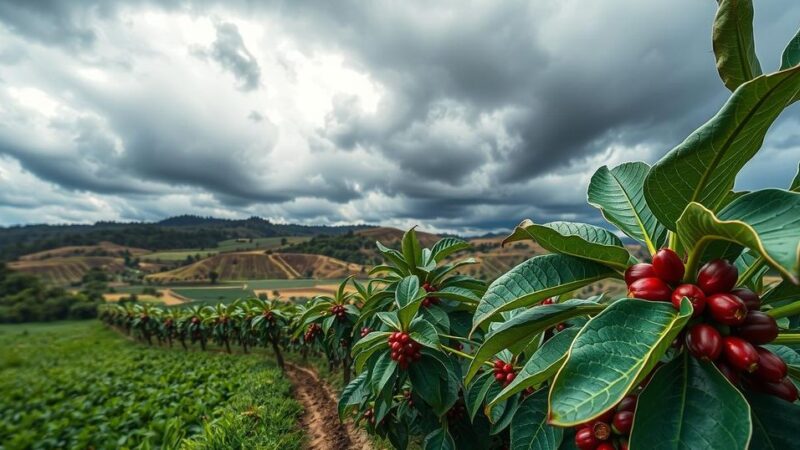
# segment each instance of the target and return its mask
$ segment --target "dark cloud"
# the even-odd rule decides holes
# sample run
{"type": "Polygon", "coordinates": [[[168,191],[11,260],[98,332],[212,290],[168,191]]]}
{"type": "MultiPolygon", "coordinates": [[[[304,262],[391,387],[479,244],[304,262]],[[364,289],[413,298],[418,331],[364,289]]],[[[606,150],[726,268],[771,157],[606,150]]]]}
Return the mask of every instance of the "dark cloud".
{"type": "MultiPolygon", "coordinates": [[[[164,2],[130,0],[122,3],[0,2],[0,102],[6,89],[34,86],[71,108],[68,113],[57,112],[43,125],[33,126],[28,118],[31,107],[10,97],[0,112],[0,154],[9,155],[31,174],[63,190],[107,196],[119,217],[149,219],[180,212],[239,215],[260,214],[285,220],[312,221],[421,222],[444,229],[506,229],[528,215],[539,221],[563,218],[599,223],[600,215],[585,204],[585,189],[594,167],[630,160],[654,161],[715,113],[728,96],[715,71],[709,38],[715,3],[691,0],[643,2],[619,0],[591,3],[574,0],[502,3],[485,1],[422,2],[290,0],[265,3],[208,1],[164,2]],[[135,15],[140,10],[166,15],[179,37],[190,34],[171,14],[207,18],[212,34],[181,47],[187,62],[157,47],[174,36],[124,39],[136,26],[150,22],[135,15]],[[325,64],[326,58],[340,60],[343,68],[363,76],[373,86],[375,99],[326,71],[314,79],[314,64],[325,64]],[[235,77],[236,85],[208,84],[206,76],[220,70],[235,77]],[[105,73],[109,84],[85,80],[83,70],[105,73]],[[3,34],[34,45],[3,44],[3,34]],[[51,49],[60,50],[63,60],[50,61],[51,49]],[[331,94],[329,105],[312,96],[331,94]],[[23,139],[28,128],[36,138],[23,139]]],[[[763,66],[769,70],[796,29],[800,3],[769,2],[756,7],[757,42],[763,66]]],[[[800,116],[795,109],[784,114],[763,152],[794,170],[800,146],[793,126],[800,116]]],[[[743,174],[742,187],[762,186],[777,182],[764,174],[765,161],[757,161],[743,174]]],[[[0,196],[0,207],[20,204],[19,198],[0,196]]]]}
{"type": "Polygon", "coordinates": [[[239,83],[239,88],[244,91],[250,91],[260,88],[261,70],[257,60],[246,47],[236,25],[232,23],[222,22],[216,24],[216,39],[207,50],[197,50],[198,54],[206,56],[217,62],[222,68],[232,73],[239,83]]]}

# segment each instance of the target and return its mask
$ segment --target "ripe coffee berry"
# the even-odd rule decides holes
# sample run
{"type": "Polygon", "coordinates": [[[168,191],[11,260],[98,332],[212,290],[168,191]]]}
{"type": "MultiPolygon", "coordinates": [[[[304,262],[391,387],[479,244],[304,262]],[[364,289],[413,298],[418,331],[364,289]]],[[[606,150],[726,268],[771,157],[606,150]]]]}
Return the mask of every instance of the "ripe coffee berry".
{"type": "Polygon", "coordinates": [[[697,278],[697,285],[703,290],[706,295],[710,295],[718,293],[731,291],[734,287],[738,279],[738,271],[736,267],[726,260],[720,259],[716,259],[707,263],[699,270],[697,278]]]}
{"type": "Polygon", "coordinates": [[[516,374],[515,370],[512,365],[501,360],[495,360],[493,371],[495,380],[504,387],[508,386],[515,378],[516,374]]]}
{"type": "Polygon", "coordinates": [[[595,450],[616,450],[613,444],[612,444],[608,442],[601,442],[596,448],[595,446],[595,450]]]}
{"type": "Polygon", "coordinates": [[[634,412],[636,407],[637,396],[632,394],[624,397],[620,402],[617,407],[617,412],[625,411],[629,411],[634,412]]]}
{"type": "Polygon", "coordinates": [[[758,367],[759,356],[756,350],[751,344],[744,340],[734,336],[728,336],[723,338],[723,353],[726,361],[734,368],[743,371],[750,372],[754,372],[758,367]]]}
{"type": "Polygon", "coordinates": [[[548,299],[544,299],[541,303],[543,305],[547,305],[554,304],[555,302],[553,298],[546,298],[548,299]]]}
{"type": "Polygon", "coordinates": [[[617,413],[616,413],[613,419],[612,426],[615,433],[622,435],[629,435],[633,422],[634,413],[630,411],[622,411],[617,413]]]}
{"type": "Polygon", "coordinates": [[[391,351],[391,359],[397,362],[401,369],[406,369],[410,363],[418,361],[421,357],[421,345],[415,341],[411,339],[409,334],[404,332],[393,332],[388,338],[388,344],[391,351]]]}
{"type": "Polygon", "coordinates": [[[631,266],[626,270],[624,276],[626,285],[630,286],[634,282],[640,279],[645,278],[657,278],[658,276],[656,273],[652,264],[644,263],[639,263],[631,266]]]}
{"type": "Polygon", "coordinates": [[[654,301],[670,301],[672,291],[666,283],[660,279],[651,277],[652,278],[642,278],[633,282],[632,284],[628,286],[628,297],[654,301]]]}
{"type": "Polygon", "coordinates": [[[345,319],[346,315],[346,310],[344,306],[342,305],[335,305],[331,307],[330,311],[332,315],[336,316],[338,320],[342,320],[345,319]]]}
{"type": "Polygon", "coordinates": [[[709,360],[714,361],[719,357],[722,351],[722,336],[716,328],[707,324],[700,323],[691,327],[686,334],[686,346],[690,353],[695,357],[702,360],[709,360]]]}
{"type": "Polygon", "coordinates": [[[715,364],[721,373],[735,386],[739,385],[740,380],[740,376],[739,372],[723,361],[716,361],[715,364]]]}
{"type": "Polygon", "coordinates": [[[737,297],[733,295],[725,293],[719,293],[708,296],[706,303],[706,308],[713,319],[718,322],[727,325],[739,325],[744,322],[747,313],[747,309],[743,301],[737,297]]]}
{"type": "Polygon", "coordinates": [[[360,330],[360,334],[362,338],[367,336],[371,331],[372,330],[368,327],[364,327],[360,330]]]}
{"type": "MultiPolygon", "coordinates": [[[[421,305],[426,308],[434,305],[439,304],[439,298],[431,296],[427,296],[422,300],[421,305]]],[[[427,282],[422,286],[425,291],[429,293],[438,290],[434,286],[427,282]]]]}
{"type": "Polygon", "coordinates": [[[778,336],[778,327],[774,318],[760,311],[749,311],[741,324],[736,327],[734,331],[736,335],[756,345],[766,344],[773,341],[778,336]]]}
{"type": "Polygon", "coordinates": [[[677,284],[683,279],[685,271],[684,265],[680,257],[672,250],[668,248],[663,248],[655,254],[652,261],[652,265],[657,277],[670,284],[677,284]]]}
{"type": "Polygon", "coordinates": [[[587,428],[583,428],[577,431],[575,435],[575,444],[578,449],[583,450],[594,450],[600,442],[594,435],[592,428],[588,427],[587,428]]]}
{"type": "Polygon", "coordinates": [[[788,370],[787,366],[781,358],[763,347],[757,347],[756,350],[759,357],[757,370],[754,372],[754,376],[761,380],[769,382],[778,382],[785,377],[786,377],[788,370]]]}
{"type": "Polygon", "coordinates": [[[761,303],[760,297],[756,293],[749,289],[745,288],[738,288],[729,292],[742,300],[745,304],[749,312],[750,311],[756,311],[760,309],[761,303]]]}
{"type": "Polygon", "coordinates": [[[679,310],[681,302],[684,297],[688,298],[693,307],[693,312],[692,317],[697,317],[703,313],[706,305],[706,296],[700,288],[692,284],[684,284],[677,287],[673,292],[671,296],[671,300],[674,307],[679,310]]]}

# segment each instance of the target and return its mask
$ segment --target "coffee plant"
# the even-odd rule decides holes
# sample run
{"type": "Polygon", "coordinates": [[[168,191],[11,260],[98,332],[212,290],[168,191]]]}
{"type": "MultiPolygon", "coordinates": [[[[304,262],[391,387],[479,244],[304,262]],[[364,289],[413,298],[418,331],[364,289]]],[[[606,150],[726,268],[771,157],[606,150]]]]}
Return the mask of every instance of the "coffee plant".
{"type": "Polygon", "coordinates": [[[430,449],[536,448],[623,449],[721,449],[800,448],[795,435],[800,414],[797,385],[800,374],[800,326],[800,172],[788,189],[768,189],[752,192],[733,191],[737,173],[758,151],[770,126],[784,109],[800,98],[800,33],[788,45],[775,72],[764,74],[754,51],[751,2],[721,0],[713,27],[713,44],[719,75],[732,94],[718,113],[651,167],[641,161],[597,169],[588,186],[588,200],[619,233],[587,223],[523,221],[503,243],[534,240],[550,253],[533,257],[510,270],[485,289],[479,281],[457,274],[458,266],[473,261],[449,262],[447,257],[467,244],[448,237],[430,249],[421,249],[412,229],[404,236],[400,250],[378,246],[387,263],[376,267],[369,285],[381,286],[364,301],[353,351],[355,379],[343,390],[339,415],[353,417],[400,449],[415,441],[430,449]],[[606,280],[625,281],[628,297],[576,298],[580,288],[606,280]],[[649,261],[639,261],[622,242],[620,234],[640,243],[650,253],[649,261]]]}

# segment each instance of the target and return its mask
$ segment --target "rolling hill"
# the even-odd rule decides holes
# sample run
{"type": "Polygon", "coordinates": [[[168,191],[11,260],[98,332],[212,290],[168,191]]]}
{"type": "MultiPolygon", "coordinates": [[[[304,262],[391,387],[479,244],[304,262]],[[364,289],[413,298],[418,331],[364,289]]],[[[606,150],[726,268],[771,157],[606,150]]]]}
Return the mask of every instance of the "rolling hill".
{"type": "Polygon", "coordinates": [[[362,273],[364,269],[360,265],[349,263],[326,256],[290,253],[272,253],[260,251],[236,252],[218,254],[189,265],[168,271],[147,275],[145,280],[156,283],[169,283],[199,281],[209,280],[209,273],[213,271],[218,272],[220,280],[280,279],[315,278],[342,278],[352,274],[362,273]]]}

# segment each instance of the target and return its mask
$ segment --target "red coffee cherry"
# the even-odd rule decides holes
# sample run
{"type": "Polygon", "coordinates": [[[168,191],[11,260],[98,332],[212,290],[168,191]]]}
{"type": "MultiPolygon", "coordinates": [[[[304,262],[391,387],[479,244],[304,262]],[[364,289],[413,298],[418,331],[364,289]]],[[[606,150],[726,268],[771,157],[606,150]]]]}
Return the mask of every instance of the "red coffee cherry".
{"type": "Polygon", "coordinates": [[[677,310],[680,310],[680,305],[683,298],[687,297],[693,306],[693,312],[692,317],[697,317],[703,313],[706,305],[706,296],[700,288],[692,284],[682,284],[674,290],[671,296],[672,303],[677,310]]]}
{"type": "Polygon", "coordinates": [[[759,356],[758,367],[754,374],[755,377],[768,382],[778,382],[782,379],[787,376],[788,368],[784,361],[778,356],[763,347],[756,347],[756,350],[759,356]]]}
{"type": "Polygon", "coordinates": [[[669,301],[671,296],[671,290],[665,282],[658,278],[644,278],[634,281],[628,288],[628,297],[654,301],[669,301]]]}
{"type": "Polygon", "coordinates": [[[738,278],[738,271],[736,267],[726,260],[720,259],[716,259],[707,263],[699,270],[697,280],[697,285],[703,290],[706,295],[710,295],[723,292],[729,292],[734,288],[738,278]]]}
{"type": "Polygon", "coordinates": [[[797,388],[791,380],[787,377],[786,377],[776,383],[768,382],[756,379],[751,379],[750,387],[754,390],[781,398],[793,404],[798,398],[798,392],[797,388]]]}
{"type": "Polygon", "coordinates": [[[621,411],[614,415],[612,426],[615,433],[623,435],[628,435],[630,432],[633,423],[634,413],[630,411],[621,411]]]}
{"type": "Polygon", "coordinates": [[[749,311],[746,316],[743,322],[734,329],[735,334],[752,343],[757,345],[766,344],[773,341],[778,336],[778,327],[774,318],[760,311],[749,311]]]}
{"type": "Polygon", "coordinates": [[[553,298],[546,298],[548,299],[544,299],[541,303],[543,305],[547,305],[554,304],[555,302],[553,298]]]}
{"type": "Polygon", "coordinates": [[[710,295],[707,299],[707,309],[715,321],[727,325],[739,325],[744,322],[747,313],[747,309],[743,301],[734,295],[723,293],[710,295]]]}
{"type": "Polygon", "coordinates": [[[594,450],[599,443],[598,439],[594,435],[592,428],[582,428],[576,432],[575,437],[575,444],[578,449],[583,450],[594,450]]]}
{"type": "Polygon", "coordinates": [[[745,288],[737,288],[729,292],[732,294],[740,298],[745,304],[749,312],[750,311],[755,311],[760,309],[761,303],[760,297],[756,293],[749,289],[745,288]]]}
{"type": "Polygon", "coordinates": [[[657,278],[658,276],[656,273],[652,264],[644,263],[639,263],[631,266],[626,270],[624,276],[626,285],[630,286],[634,282],[640,279],[645,278],[657,278]]]}
{"type": "Polygon", "coordinates": [[[652,264],[657,276],[667,283],[673,284],[677,284],[683,279],[685,271],[685,267],[680,257],[672,250],[668,248],[663,248],[656,253],[653,257],[652,264]]]}
{"type": "Polygon", "coordinates": [[[613,444],[612,444],[608,442],[603,442],[598,445],[595,449],[596,450],[616,450],[613,444]]]}
{"type": "Polygon", "coordinates": [[[722,351],[722,337],[717,329],[707,324],[700,323],[692,326],[686,334],[686,346],[690,353],[695,357],[702,360],[707,360],[714,361],[719,357],[722,351]]]}
{"type": "Polygon", "coordinates": [[[723,338],[723,353],[726,361],[735,369],[752,373],[758,368],[759,355],[754,346],[740,338],[733,336],[728,336],[723,338]]]}
{"type": "Polygon", "coordinates": [[[617,407],[617,412],[627,411],[634,412],[636,407],[637,400],[637,396],[633,394],[629,394],[623,398],[620,402],[617,407]]]}

